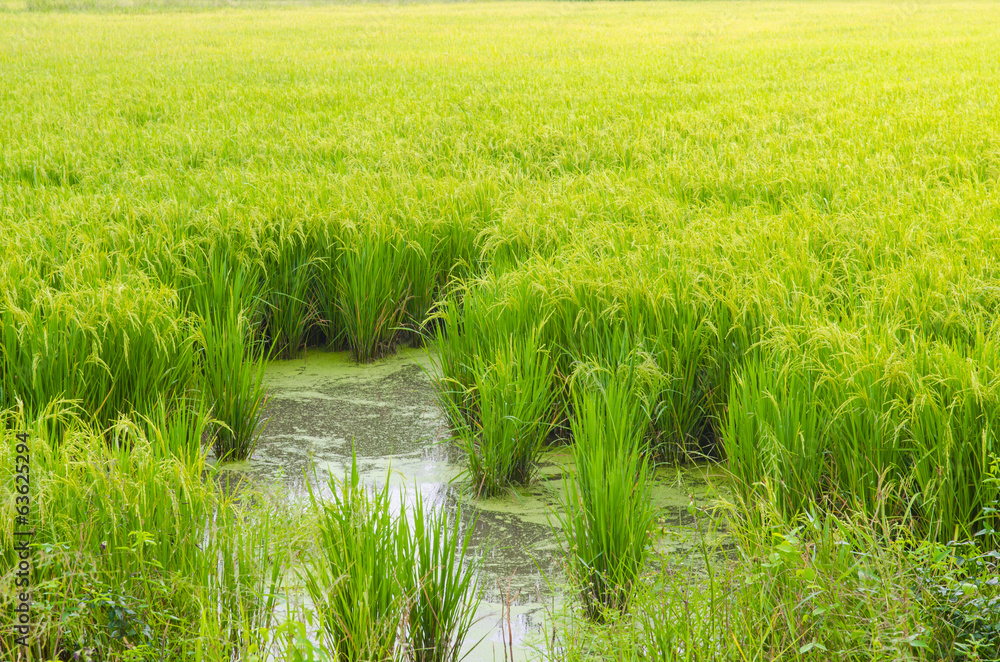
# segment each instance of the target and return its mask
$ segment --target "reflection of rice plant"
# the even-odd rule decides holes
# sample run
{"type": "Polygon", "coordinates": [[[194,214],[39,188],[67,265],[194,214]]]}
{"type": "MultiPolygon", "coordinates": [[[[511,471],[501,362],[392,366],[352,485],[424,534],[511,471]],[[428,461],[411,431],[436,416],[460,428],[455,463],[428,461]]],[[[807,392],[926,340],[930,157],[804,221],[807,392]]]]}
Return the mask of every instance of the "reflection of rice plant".
{"type": "MultiPolygon", "coordinates": [[[[532,479],[542,445],[555,423],[555,393],[553,369],[547,351],[538,344],[537,335],[532,334],[526,338],[511,338],[487,361],[478,356],[474,357],[474,385],[467,397],[472,406],[460,434],[461,443],[468,456],[469,471],[478,493],[487,496],[494,495],[513,485],[525,485],[532,479]]],[[[456,411],[452,416],[453,420],[463,420],[456,411]]]]}
{"type": "Polygon", "coordinates": [[[643,398],[631,382],[630,374],[623,372],[604,379],[594,379],[594,374],[586,377],[590,384],[577,382],[574,386],[571,426],[574,438],[574,457],[576,465],[576,482],[565,480],[566,497],[565,514],[561,516],[567,546],[572,556],[571,571],[579,585],[585,612],[592,620],[603,621],[608,610],[623,611],[628,609],[634,585],[646,559],[650,528],[655,520],[655,507],[651,498],[651,473],[645,440],[648,418],[643,407],[643,398]]]}
{"type": "Polygon", "coordinates": [[[400,658],[423,662],[450,662],[457,659],[477,606],[475,568],[465,560],[470,536],[459,533],[457,513],[451,521],[444,511],[427,512],[421,498],[417,496],[412,513],[393,516],[388,482],[379,490],[361,486],[355,458],[350,475],[342,482],[330,479],[333,501],[321,502],[310,488],[311,506],[318,517],[319,551],[307,561],[304,577],[307,590],[317,609],[324,636],[323,646],[338,660],[386,660],[400,658]]]}
{"type": "Polygon", "coordinates": [[[245,460],[254,452],[263,425],[260,414],[267,397],[263,379],[268,357],[253,349],[250,326],[243,312],[232,303],[224,310],[212,310],[201,320],[196,339],[203,354],[202,376],[205,395],[212,405],[214,418],[222,424],[215,430],[213,446],[218,459],[245,460]]]}

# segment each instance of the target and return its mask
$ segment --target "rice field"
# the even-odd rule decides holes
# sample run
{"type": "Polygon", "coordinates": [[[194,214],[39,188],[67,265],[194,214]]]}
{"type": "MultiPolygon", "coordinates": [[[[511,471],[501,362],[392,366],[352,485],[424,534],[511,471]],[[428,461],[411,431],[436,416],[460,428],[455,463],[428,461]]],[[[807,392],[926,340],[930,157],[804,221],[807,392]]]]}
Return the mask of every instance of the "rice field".
{"type": "MultiPolygon", "coordinates": [[[[0,6],[0,473],[13,486],[22,435],[30,439],[33,619],[29,646],[19,644],[13,620],[0,630],[4,660],[456,659],[475,597],[465,534],[441,513],[393,516],[386,495],[344,480],[296,514],[266,495],[233,494],[212,480],[217,463],[253,457],[268,397],[266,365],[320,350],[348,351],[364,365],[407,345],[430,347],[439,401],[467,463],[468,499],[496,499],[536,480],[540,452],[569,444],[578,471],[565,479],[562,524],[566,568],[579,600],[553,615],[536,652],[539,659],[1000,659],[1000,595],[997,591],[1000,395],[1000,4],[993,2],[536,2],[214,6],[32,0],[0,6]],[[702,547],[697,571],[681,558],[659,557],[651,479],[660,467],[709,462],[728,473],[731,498],[690,508],[702,547]],[[288,568],[304,565],[317,612],[281,620],[277,609],[288,568]],[[372,608],[348,624],[353,599],[372,608]]],[[[0,504],[0,604],[14,614],[20,502],[14,486],[0,504]]]]}

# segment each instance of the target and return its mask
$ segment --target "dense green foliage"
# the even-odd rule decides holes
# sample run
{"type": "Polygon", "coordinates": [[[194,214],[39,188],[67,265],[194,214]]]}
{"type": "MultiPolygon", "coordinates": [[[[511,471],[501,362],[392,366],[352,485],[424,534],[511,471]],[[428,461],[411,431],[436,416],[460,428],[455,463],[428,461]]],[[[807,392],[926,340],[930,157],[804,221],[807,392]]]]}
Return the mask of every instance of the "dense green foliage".
{"type": "MultiPolygon", "coordinates": [[[[571,380],[581,362],[615,372],[635,346],[644,348],[643,452],[620,476],[653,460],[711,457],[726,461],[742,501],[764,502],[790,520],[814,503],[843,515],[903,523],[930,545],[971,537],[991,546],[1000,487],[987,477],[1000,426],[1000,150],[1000,62],[993,56],[1000,10],[994,3],[720,3],[358,6],[125,15],[0,13],[0,385],[0,410],[32,427],[48,447],[39,474],[82,471],[72,484],[113,479],[129,462],[154,493],[177,488],[190,474],[166,482],[176,464],[194,474],[203,432],[220,455],[252,453],[262,401],[261,356],[291,356],[312,345],[351,349],[361,362],[377,358],[402,340],[439,337],[442,398],[469,451],[471,475],[488,494],[531,478],[539,446],[553,428],[583,444],[607,436],[575,399],[571,380]],[[188,410],[174,437],[158,422],[188,410]]],[[[169,572],[205,576],[196,548],[182,540],[156,543],[169,572]]],[[[76,539],[65,526],[91,517],[70,503],[39,514],[52,546],[76,539]]],[[[191,600],[133,585],[129,600],[163,601],[190,626],[199,613],[191,600]]],[[[207,607],[222,640],[254,617],[207,607]]],[[[92,498],[115,514],[137,495],[109,486],[92,498]]],[[[151,525],[121,529],[114,548],[134,547],[151,525]]],[[[218,494],[208,491],[184,505],[207,517],[218,494]]],[[[100,580],[113,587],[139,571],[129,561],[100,580]]],[[[864,640],[829,643],[866,651],[864,640]]]]}
{"type": "Polygon", "coordinates": [[[555,400],[555,379],[547,351],[539,345],[533,334],[525,338],[509,337],[507,343],[498,346],[494,355],[486,357],[474,355],[470,366],[464,369],[473,376],[472,387],[465,388],[453,378],[440,378],[438,384],[441,400],[448,408],[460,444],[466,452],[474,490],[478,496],[493,496],[512,486],[528,484],[533,479],[538,456],[556,421],[555,400]]]}
{"type": "Polygon", "coordinates": [[[0,475],[5,485],[14,485],[15,431],[27,433],[31,457],[30,521],[36,532],[32,538],[15,537],[14,532],[28,529],[15,521],[15,491],[5,495],[0,527],[4,571],[0,606],[7,615],[13,613],[17,593],[14,589],[15,543],[31,542],[33,631],[29,650],[22,651],[6,626],[0,637],[0,654],[7,660],[29,651],[33,659],[118,659],[129,650],[134,659],[225,659],[232,655],[257,656],[269,648],[285,553],[269,508],[253,508],[245,494],[243,505],[217,487],[199,449],[207,419],[192,411],[164,409],[144,425],[123,418],[104,435],[88,426],[65,403],[56,402],[32,420],[16,409],[4,412],[1,423],[0,475]]]}
{"type": "Polygon", "coordinates": [[[995,556],[968,554],[971,548],[917,540],[885,519],[859,520],[812,514],[799,517],[792,528],[779,517],[745,528],[738,523],[748,521],[743,508],[713,513],[692,507],[703,546],[697,560],[674,554],[660,555],[657,572],[639,586],[633,598],[632,615],[597,628],[579,619],[564,619],[557,627],[558,640],[549,649],[549,658],[570,661],[600,659],[670,662],[718,660],[1000,660],[1000,597],[995,556]],[[720,518],[734,526],[721,538],[714,529],[720,518]]]}
{"type": "Polygon", "coordinates": [[[266,391],[264,383],[265,356],[255,356],[253,350],[249,348],[251,331],[243,311],[231,301],[225,309],[211,309],[206,318],[200,320],[196,340],[203,349],[202,382],[207,402],[212,403],[214,416],[221,422],[213,434],[213,447],[216,457],[222,460],[245,460],[252,455],[262,424],[260,415],[266,400],[266,391]]]}

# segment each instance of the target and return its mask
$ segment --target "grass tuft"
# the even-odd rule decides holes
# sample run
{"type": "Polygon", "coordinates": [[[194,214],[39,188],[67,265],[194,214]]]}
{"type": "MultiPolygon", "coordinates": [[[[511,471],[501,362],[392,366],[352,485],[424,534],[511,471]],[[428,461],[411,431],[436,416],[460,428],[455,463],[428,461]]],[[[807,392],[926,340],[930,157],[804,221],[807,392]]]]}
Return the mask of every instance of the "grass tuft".
{"type": "Polygon", "coordinates": [[[329,483],[332,500],[322,501],[310,486],[310,501],[318,522],[318,548],[307,561],[303,576],[306,588],[316,608],[323,635],[323,648],[337,660],[361,661],[403,659],[424,662],[454,662],[460,659],[462,647],[479,603],[475,566],[467,557],[471,531],[463,535],[458,528],[459,514],[450,516],[443,510],[427,512],[421,496],[416,498],[411,511],[404,500],[401,514],[396,516],[388,479],[382,488],[366,487],[360,481],[355,457],[348,475],[340,482],[331,475],[329,483]]]}
{"type": "Polygon", "coordinates": [[[212,444],[216,455],[220,460],[242,461],[248,459],[254,451],[265,421],[261,420],[261,412],[268,398],[264,377],[268,356],[254,347],[250,325],[243,311],[231,304],[225,309],[212,311],[200,321],[197,340],[202,357],[202,388],[205,397],[212,407],[212,416],[218,423],[213,432],[212,444]]]}
{"type": "Polygon", "coordinates": [[[574,411],[570,420],[574,440],[575,480],[564,479],[565,499],[561,519],[565,545],[570,554],[570,573],[579,587],[584,612],[589,619],[600,622],[629,609],[634,589],[646,562],[651,530],[656,514],[656,507],[651,497],[652,477],[646,433],[649,419],[635,381],[635,374],[626,369],[618,373],[578,373],[573,395],[574,411]]]}
{"type": "MultiPolygon", "coordinates": [[[[470,475],[475,492],[480,496],[494,496],[512,487],[527,485],[534,476],[539,454],[557,419],[555,380],[548,351],[539,344],[538,335],[534,333],[526,338],[511,337],[506,345],[501,347],[488,362],[477,356],[473,368],[474,384],[463,399],[471,403],[464,425],[458,431],[460,443],[466,454],[470,475]]],[[[463,415],[455,412],[453,421],[463,415]]]]}

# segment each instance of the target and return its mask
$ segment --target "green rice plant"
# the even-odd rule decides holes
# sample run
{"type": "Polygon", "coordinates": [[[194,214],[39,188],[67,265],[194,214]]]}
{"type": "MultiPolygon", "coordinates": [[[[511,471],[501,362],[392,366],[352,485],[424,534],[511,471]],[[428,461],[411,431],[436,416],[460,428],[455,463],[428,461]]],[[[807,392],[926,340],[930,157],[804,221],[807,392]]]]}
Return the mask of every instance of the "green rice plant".
{"type": "Polygon", "coordinates": [[[812,369],[819,375],[818,392],[829,422],[826,454],[830,464],[827,502],[842,512],[854,511],[874,517],[878,515],[899,516],[909,507],[905,502],[894,501],[890,498],[899,493],[897,488],[908,481],[910,454],[906,431],[907,387],[900,380],[901,348],[884,345],[876,339],[855,336],[846,341],[831,337],[831,351],[815,349],[808,350],[817,365],[812,369]]]}
{"type": "Polygon", "coordinates": [[[469,546],[474,525],[462,533],[460,526],[460,508],[450,515],[443,507],[427,511],[419,489],[400,523],[407,529],[402,537],[406,544],[399,550],[401,567],[400,580],[405,598],[401,658],[415,662],[457,662],[463,658],[463,645],[475,618],[480,599],[477,581],[479,562],[472,561],[469,546]]]}
{"type": "Polygon", "coordinates": [[[260,259],[234,249],[231,241],[220,242],[195,251],[187,258],[191,264],[185,281],[179,288],[179,293],[185,298],[187,311],[195,316],[208,317],[215,311],[226,311],[231,308],[244,311],[249,324],[254,327],[254,332],[258,334],[260,323],[263,317],[266,300],[261,291],[263,276],[263,264],[260,259]]]}
{"type": "Polygon", "coordinates": [[[189,327],[180,316],[176,294],[171,289],[152,285],[146,277],[136,276],[124,281],[96,283],[84,289],[65,292],[48,289],[37,292],[29,307],[21,308],[10,299],[0,310],[0,406],[11,407],[20,399],[30,411],[41,412],[52,402],[62,399],[75,401],[100,426],[105,427],[122,415],[152,413],[161,398],[177,397],[191,386],[194,356],[189,327]]]}
{"type": "Polygon", "coordinates": [[[272,245],[268,247],[267,261],[263,271],[266,275],[269,296],[266,327],[271,341],[275,346],[274,355],[289,358],[304,348],[308,333],[318,321],[318,312],[314,298],[317,260],[308,236],[301,226],[284,222],[274,228],[275,238],[272,245]]]}
{"type": "Polygon", "coordinates": [[[434,343],[440,369],[435,377],[436,389],[443,408],[455,427],[466,425],[468,417],[474,418],[474,398],[477,375],[477,357],[482,361],[511,342],[511,338],[544,333],[545,317],[535,308],[536,314],[528,314],[533,302],[527,287],[512,287],[506,283],[484,278],[454,284],[447,295],[438,303],[432,316],[432,322],[436,324],[434,331],[434,343]]]}
{"type": "Polygon", "coordinates": [[[994,496],[982,480],[995,445],[993,403],[997,396],[993,370],[995,343],[982,332],[974,346],[962,349],[917,337],[899,343],[891,329],[876,337],[835,326],[813,326],[774,333],[765,346],[736,373],[732,386],[724,438],[731,469],[744,485],[778,500],[782,511],[791,516],[813,499],[841,513],[858,512],[869,516],[919,514],[917,521],[939,541],[967,538],[977,530],[992,528],[993,518],[982,509],[994,496]]]}
{"type": "Polygon", "coordinates": [[[342,482],[331,476],[328,483],[333,500],[321,500],[309,486],[310,501],[319,532],[318,548],[307,559],[303,574],[306,589],[313,602],[322,631],[324,649],[337,660],[404,660],[453,662],[462,659],[462,648],[478,606],[477,564],[468,557],[471,529],[464,534],[459,529],[460,512],[449,515],[444,509],[428,512],[419,493],[411,507],[404,497],[397,516],[388,479],[381,489],[361,485],[356,458],[352,456],[352,466],[342,482]]]}
{"type": "Polygon", "coordinates": [[[344,328],[339,307],[340,297],[340,285],[338,277],[338,260],[341,253],[338,237],[341,232],[340,225],[332,221],[317,223],[310,226],[308,241],[316,247],[314,256],[314,290],[311,297],[316,307],[317,317],[317,328],[323,333],[327,347],[341,349],[344,341],[344,328]]]}
{"type": "Polygon", "coordinates": [[[336,315],[348,344],[359,362],[369,362],[391,351],[403,322],[408,288],[403,274],[407,256],[403,244],[395,237],[375,232],[371,234],[349,233],[335,244],[336,256],[334,278],[337,292],[336,315]]]}
{"type": "Polygon", "coordinates": [[[215,649],[224,655],[245,659],[255,656],[266,658],[274,641],[273,629],[279,624],[278,605],[287,599],[288,592],[284,586],[284,578],[290,567],[290,546],[282,539],[286,532],[286,523],[281,521],[272,495],[256,494],[251,490],[239,496],[240,502],[230,496],[223,500],[211,550],[218,563],[203,581],[200,640],[215,640],[215,649]]]}
{"type": "Polygon", "coordinates": [[[526,338],[510,338],[506,346],[501,346],[488,363],[476,355],[473,371],[475,383],[469,420],[458,432],[459,442],[466,454],[469,473],[475,492],[481,496],[494,496],[514,486],[528,484],[533,478],[539,454],[557,419],[554,377],[548,351],[538,343],[538,334],[533,333],[526,338]]]}
{"type": "Polygon", "coordinates": [[[912,442],[912,468],[913,488],[920,496],[921,521],[942,541],[963,540],[982,530],[991,531],[998,522],[992,505],[1000,500],[996,480],[988,480],[991,457],[997,454],[997,431],[1000,427],[1000,381],[995,370],[998,347],[995,339],[981,336],[977,345],[963,352],[947,344],[930,341],[924,350],[914,355],[913,366],[919,380],[907,414],[906,427],[912,442]]]}
{"type": "MultiPolygon", "coordinates": [[[[278,541],[276,527],[264,511],[241,510],[202,475],[208,470],[201,458],[177,458],[160,452],[145,436],[142,424],[123,418],[115,424],[115,434],[129,438],[129,446],[107,443],[105,431],[96,429],[56,402],[34,418],[22,410],[3,410],[0,428],[3,481],[12,485],[16,432],[26,432],[31,454],[31,525],[36,532],[31,541],[34,627],[28,645],[34,659],[57,659],[87,656],[98,651],[108,659],[126,659],[129,649],[154,650],[166,658],[185,658],[211,636],[213,646],[227,658],[263,645],[261,629],[271,622],[286,556],[278,541]],[[216,624],[214,632],[201,629],[203,616],[216,624]],[[51,438],[52,428],[61,427],[62,439],[51,438]],[[53,418],[62,418],[62,426],[50,425],[53,418]]],[[[0,582],[12,581],[14,568],[15,492],[9,492],[0,509],[0,538],[5,552],[0,559],[0,582]]],[[[17,649],[10,631],[0,632],[0,652],[11,653],[17,649]]],[[[2,609],[12,609],[13,592],[4,594],[2,609]]]]}
{"type": "Polygon", "coordinates": [[[763,492],[788,501],[782,506],[788,515],[797,511],[802,499],[822,500],[826,506],[842,513],[853,511],[874,516],[880,512],[902,515],[908,504],[888,500],[908,474],[904,413],[907,388],[899,376],[904,347],[892,343],[886,344],[842,325],[809,325],[776,329],[750,355],[743,368],[737,370],[732,388],[742,393],[729,403],[728,424],[739,426],[740,432],[727,431],[725,439],[741,441],[726,447],[738,453],[732,460],[733,471],[745,477],[756,475],[754,481],[763,492]],[[750,379],[768,382],[753,393],[745,391],[750,379]],[[735,409],[756,402],[757,406],[746,411],[735,409]],[[769,375],[763,365],[771,366],[769,375]]]}
{"type": "MultiPolygon", "coordinates": [[[[636,326],[611,320],[608,324],[592,325],[589,333],[580,338],[578,347],[572,351],[571,378],[568,385],[571,402],[575,404],[573,389],[577,383],[583,388],[607,389],[612,382],[620,379],[630,387],[634,397],[628,409],[629,418],[625,425],[640,427],[648,435],[658,399],[669,378],[660,368],[661,358],[650,347],[657,347],[657,340],[644,331],[641,322],[636,326]]],[[[649,448],[655,454],[660,448],[649,448]]]]}
{"type": "Polygon", "coordinates": [[[309,491],[313,511],[318,515],[318,549],[307,562],[303,578],[308,592],[316,608],[324,639],[324,647],[339,661],[385,661],[392,660],[404,605],[399,585],[400,557],[398,545],[406,540],[405,531],[392,513],[388,481],[382,489],[370,489],[361,484],[355,459],[349,475],[340,483],[331,476],[329,486],[333,496],[332,503],[321,502],[310,486],[309,491]]]}
{"type": "Polygon", "coordinates": [[[823,475],[827,468],[824,456],[827,419],[817,392],[816,377],[795,363],[782,363],[765,357],[753,357],[747,361],[731,383],[728,408],[723,431],[723,443],[730,470],[738,480],[739,489],[748,489],[757,494],[773,495],[779,508],[787,514],[798,513],[809,500],[819,498],[823,475]]]}
{"type": "MultiPolygon", "coordinates": [[[[660,455],[666,456],[668,448],[694,450],[695,436],[707,424],[710,357],[708,338],[712,330],[692,304],[670,315],[664,309],[671,304],[672,290],[661,291],[659,282],[651,293],[646,282],[623,284],[587,271],[574,261],[555,271],[551,264],[530,260],[520,263],[518,272],[484,277],[456,287],[436,313],[443,323],[438,339],[442,378],[438,390],[456,411],[469,410],[471,403],[463,400],[463,393],[471,393],[475,372],[473,357],[487,355],[503,345],[510,334],[522,334],[533,318],[546,321],[539,328],[540,338],[552,351],[552,359],[560,374],[570,373],[573,362],[589,356],[608,366],[621,365],[638,345],[648,345],[648,352],[659,363],[662,383],[656,386],[661,394],[657,417],[660,455]]],[[[559,402],[568,404],[568,394],[558,393],[559,402]]]]}
{"type": "Polygon", "coordinates": [[[711,392],[720,386],[713,382],[710,350],[714,340],[714,331],[697,301],[677,283],[672,283],[659,301],[653,299],[651,303],[660,305],[649,309],[642,305],[653,297],[627,304],[625,309],[650,324],[649,331],[654,343],[652,351],[663,375],[663,382],[654,407],[653,426],[658,433],[656,453],[662,459],[678,457],[697,459],[715,451],[702,437],[710,418],[713,401],[719,397],[711,392]]]}
{"type": "Polygon", "coordinates": [[[355,460],[349,477],[340,483],[329,481],[334,503],[321,503],[310,489],[312,507],[319,515],[320,538],[318,551],[308,564],[304,576],[307,589],[316,607],[325,638],[325,645],[338,660],[392,660],[406,599],[402,588],[415,580],[411,579],[413,558],[408,556],[409,531],[405,521],[392,515],[388,482],[381,490],[370,490],[360,484],[355,460]]]}
{"type": "Polygon", "coordinates": [[[265,422],[260,418],[268,397],[264,378],[268,355],[255,349],[252,341],[250,325],[243,311],[231,300],[227,309],[213,310],[199,322],[196,339],[202,359],[201,374],[201,388],[206,401],[212,404],[212,417],[220,423],[213,432],[213,449],[220,460],[246,460],[252,455],[265,422]]]}
{"type": "Polygon", "coordinates": [[[603,622],[616,612],[626,612],[629,608],[635,586],[644,568],[648,553],[650,530],[656,518],[656,507],[652,499],[652,474],[645,437],[649,419],[634,380],[635,375],[627,369],[617,372],[578,372],[575,378],[571,424],[574,440],[575,480],[564,479],[564,514],[560,516],[565,546],[571,557],[570,566],[572,579],[579,587],[584,613],[588,619],[603,622]]]}
{"type": "Polygon", "coordinates": [[[161,400],[151,414],[141,418],[144,437],[149,443],[154,452],[163,457],[171,456],[190,465],[196,465],[204,461],[203,440],[211,427],[212,421],[209,408],[197,397],[192,395],[169,402],[161,400]]]}
{"type": "Polygon", "coordinates": [[[407,284],[407,295],[405,299],[405,314],[401,322],[413,333],[414,338],[424,338],[424,323],[435,302],[442,279],[441,272],[451,268],[451,256],[446,253],[435,253],[440,244],[433,233],[433,229],[421,225],[411,231],[403,250],[401,279],[407,284]]]}
{"type": "MultiPolygon", "coordinates": [[[[496,219],[498,212],[498,200],[500,193],[495,180],[488,175],[471,181],[461,182],[454,194],[431,199],[438,207],[432,216],[434,244],[429,252],[434,261],[439,289],[451,282],[480,275],[484,269],[483,249],[480,245],[481,231],[496,219]]],[[[421,242],[426,251],[428,245],[421,242]]]]}

